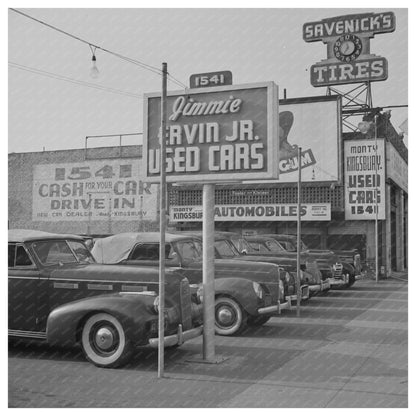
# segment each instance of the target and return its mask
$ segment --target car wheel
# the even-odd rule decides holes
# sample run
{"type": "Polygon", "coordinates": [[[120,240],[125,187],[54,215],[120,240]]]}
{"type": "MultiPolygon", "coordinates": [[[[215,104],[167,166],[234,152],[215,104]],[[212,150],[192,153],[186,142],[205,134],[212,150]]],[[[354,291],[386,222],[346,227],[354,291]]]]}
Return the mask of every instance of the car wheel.
{"type": "Polygon", "coordinates": [[[264,316],[255,316],[257,317],[251,316],[249,317],[247,323],[248,321],[248,325],[253,326],[259,326],[263,325],[269,321],[271,317],[270,316],[266,316],[262,315],[264,316]]]}
{"type": "Polygon", "coordinates": [[[346,287],[350,287],[354,284],[356,280],[354,275],[350,275],[349,278],[349,280],[346,286],[346,287]]]}
{"type": "Polygon", "coordinates": [[[221,335],[233,335],[237,334],[243,330],[246,326],[247,318],[246,313],[238,303],[232,299],[227,297],[218,297],[215,302],[215,330],[216,334],[221,335]]]}
{"type": "Polygon", "coordinates": [[[96,366],[114,368],[122,365],[130,358],[132,350],[130,341],[127,338],[123,327],[117,318],[107,313],[98,313],[88,318],[83,327],[81,341],[86,358],[96,366]]]}

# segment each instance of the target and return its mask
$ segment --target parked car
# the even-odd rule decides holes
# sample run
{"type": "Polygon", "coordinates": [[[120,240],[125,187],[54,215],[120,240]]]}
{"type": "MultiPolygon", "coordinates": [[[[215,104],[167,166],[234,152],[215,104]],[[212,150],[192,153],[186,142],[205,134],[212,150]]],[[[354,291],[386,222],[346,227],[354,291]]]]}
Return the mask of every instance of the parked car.
{"type": "MultiPolygon", "coordinates": [[[[275,258],[292,265],[293,268],[297,267],[297,258],[296,254],[287,251],[276,241],[272,238],[261,235],[256,235],[254,236],[240,237],[238,243],[240,246],[243,239],[247,245],[243,252],[247,253],[251,256],[261,256],[275,258]]],[[[329,278],[333,276],[333,270],[327,262],[318,262],[317,259],[306,255],[300,255],[301,269],[310,273],[313,277],[313,283],[309,289],[312,295],[328,291],[330,288],[330,283],[329,278]]]]}
{"type": "MultiPolygon", "coordinates": [[[[354,265],[344,261],[336,254],[330,250],[318,250],[309,248],[301,240],[301,249],[303,255],[308,255],[317,259],[318,263],[329,263],[333,269],[333,276],[329,278],[330,280],[331,287],[349,287],[353,285],[356,279],[356,275],[358,274],[358,269],[355,269],[354,265]]],[[[297,251],[297,235],[273,234],[266,235],[274,239],[289,252],[296,253],[297,251]]],[[[357,268],[359,268],[359,273],[361,273],[361,268],[357,257],[357,268]]]]}
{"type": "MultiPolygon", "coordinates": [[[[270,263],[253,263],[242,261],[215,259],[215,317],[216,333],[220,335],[233,335],[242,331],[248,324],[255,325],[260,325],[266,322],[272,316],[291,306],[290,300],[285,299],[283,283],[281,279],[281,275],[288,272],[280,270],[278,266],[270,263]]],[[[96,241],[92,252],[97,261],[108,264],[137,265],[159,265],[159,254],[160,234],[153,232],[146,233],[125,233],[116,235],[96,241]]],[[[167,233],[165,237],[166,241],[166,266],[176,267],[194,284],[202,283],[202,254],[200,250],[200,240],[190,235],[183,235],[167,233]]]]}
{"type": "MultiPolygon", "coordinates": [[[[87,359],[97,366],[106,367],[117,367],[127,362],[136,346],[158,347],[158,267],[125,267],[97,264],[85,244],[82,237],[29,230],[10,230],[8,250],[9,294],[9,337],[32,338],[46,341],[50,344],[64,346],[81,345],[87,359]]],[[[202,331],[202,306],[192,301],[189,282],[178,270],[167,268],[166,276],[165,346],[175,346],[200,335],[202,331]]]]}
{"type": "MultiPolygon", "coordinates": [[[[230,232],[217,231],[215,234],[215,241],[214,245],[215,253],[215,257],[219,259],[224,259],[255,262],[263,262],[276,264],[283,270],[290,272],[287,274],[283,274],[284,278],[283,281],[285,288],[285,298],[293,303],[297,301],[296,279],[297,277],[296,261],[292,261],[292,259],[278,258],[263,256],[251,256],[247,254],[241,254],[234,245],[232,238],[235,234],[230,232]]],[[[308,300],[310,295],[309,288],[309,284],[313,285],[315,277],[311,273],[301,270],[301,300],[308,300]]],[[[198,231],[187,231],[186,234],[190,234],[200,239],[202,244],[202,232],[198,231]]]]}

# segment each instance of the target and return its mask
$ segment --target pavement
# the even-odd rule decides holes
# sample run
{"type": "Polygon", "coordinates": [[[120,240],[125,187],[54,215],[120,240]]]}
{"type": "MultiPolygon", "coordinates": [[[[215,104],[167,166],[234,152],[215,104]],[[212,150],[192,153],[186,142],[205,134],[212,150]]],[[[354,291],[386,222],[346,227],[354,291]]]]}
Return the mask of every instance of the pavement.
{"type": "Polygon", "coordinates": [[[76,407],[229,408],[406,408],[408,404],[408,289],[405,280],[387,279],[378,281],[361,280],[348,290],[331,290],[327,295],[310,299],[302,308],[300,318],[294,309],[272,319],[262,327],[251,329],[237,337],[216,337],[216,356],[226,360],[216,364],[207,364],[194,361],[202,358],[202,338],[195,339],[174,350],[165,353],[165,372],[163,378],[157,379],[157,352],[148,349],[140,350],[128,366],[117,370],[99,369],[86,362],[78,351],[62,351],[35,344],[30,347],[18,345],[9,348],[9,407],[76,407]]]}

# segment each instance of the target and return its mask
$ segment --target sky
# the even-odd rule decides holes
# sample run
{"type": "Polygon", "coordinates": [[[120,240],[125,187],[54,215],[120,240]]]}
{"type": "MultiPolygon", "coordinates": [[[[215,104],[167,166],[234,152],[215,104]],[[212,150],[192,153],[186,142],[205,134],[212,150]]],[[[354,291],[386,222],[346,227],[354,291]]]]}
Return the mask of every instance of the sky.
{"type": "MultiPolygon", "coordinates": [[[[231,70],[234,84],[273,81],[278,85],[281,99],[285,88],[288,98],[325,95],[326,87],[316,88],[311,85],[309,69],[314,64],[326,58],[326,46],[322,42],[306,43],[301,36],[303,23],[346,14],[370,12],[394,11],[396,18],[396,30],[392,33],[376,35],[371,41],[371,53],[387,58],[389,75],[386,81],[372,83],[373,106],[408,105],[408,9],[380,8],[345,9],[311,8],[190,9],[186,8],[167,9],[162,7],[157,9],[142,8],[102,9],[72,8],[21,8],[23,12],[101,47],[160,69],[163,61],[167,63],[169,74],[182,84],[189,85],[190,74],[223,70],[231,70]]],[[[8,15],[8,152],[26,152],[63,149],[84,148],[86,136],[142,132],[143,108],[142,94],[161,90],[161,78],[158,74],[99,50],[96,54],[99,77],[93,80],[90,75],[92,53],[88,45],[51,29],[9,10],[8,15]]],[[[407,108],[393,108],[391,120],[396,129],[407,119],[407,108]]],[[[99,143],[109,145],[118,143],[118,140],[100,139],[99,143]]],[[[167,90],[177,90],[183,88],[170,81],[167,90]]],[[[141,139],[136,136],[130,139],[137,143],[141,139]]],[[[352,89],[350,85],[339,89],[352,89]]]]}

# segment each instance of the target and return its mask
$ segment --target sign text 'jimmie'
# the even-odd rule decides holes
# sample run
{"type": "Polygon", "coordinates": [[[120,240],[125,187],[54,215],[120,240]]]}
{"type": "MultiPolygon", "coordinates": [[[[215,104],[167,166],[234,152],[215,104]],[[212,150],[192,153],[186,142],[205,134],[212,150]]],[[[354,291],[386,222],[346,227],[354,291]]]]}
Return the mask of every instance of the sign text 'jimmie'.
{"type": "MultiPolygon", "coordinates": [[[[276,178],[278,161],[277,126],[278,128],[277,86],[271,82],[267,83],[190,90],[185,93],[181,92],[169,94],[167,99],[168,117],[166,140],[166,165],[167,181],[193,181],[210,180],[214,181],[265,178],[276,178]]],[[[150,180],[157,181],[160,174],[160,95],[148,94],[145,99],[144,157],[146,161],[146,174],[150,180]]]]}

